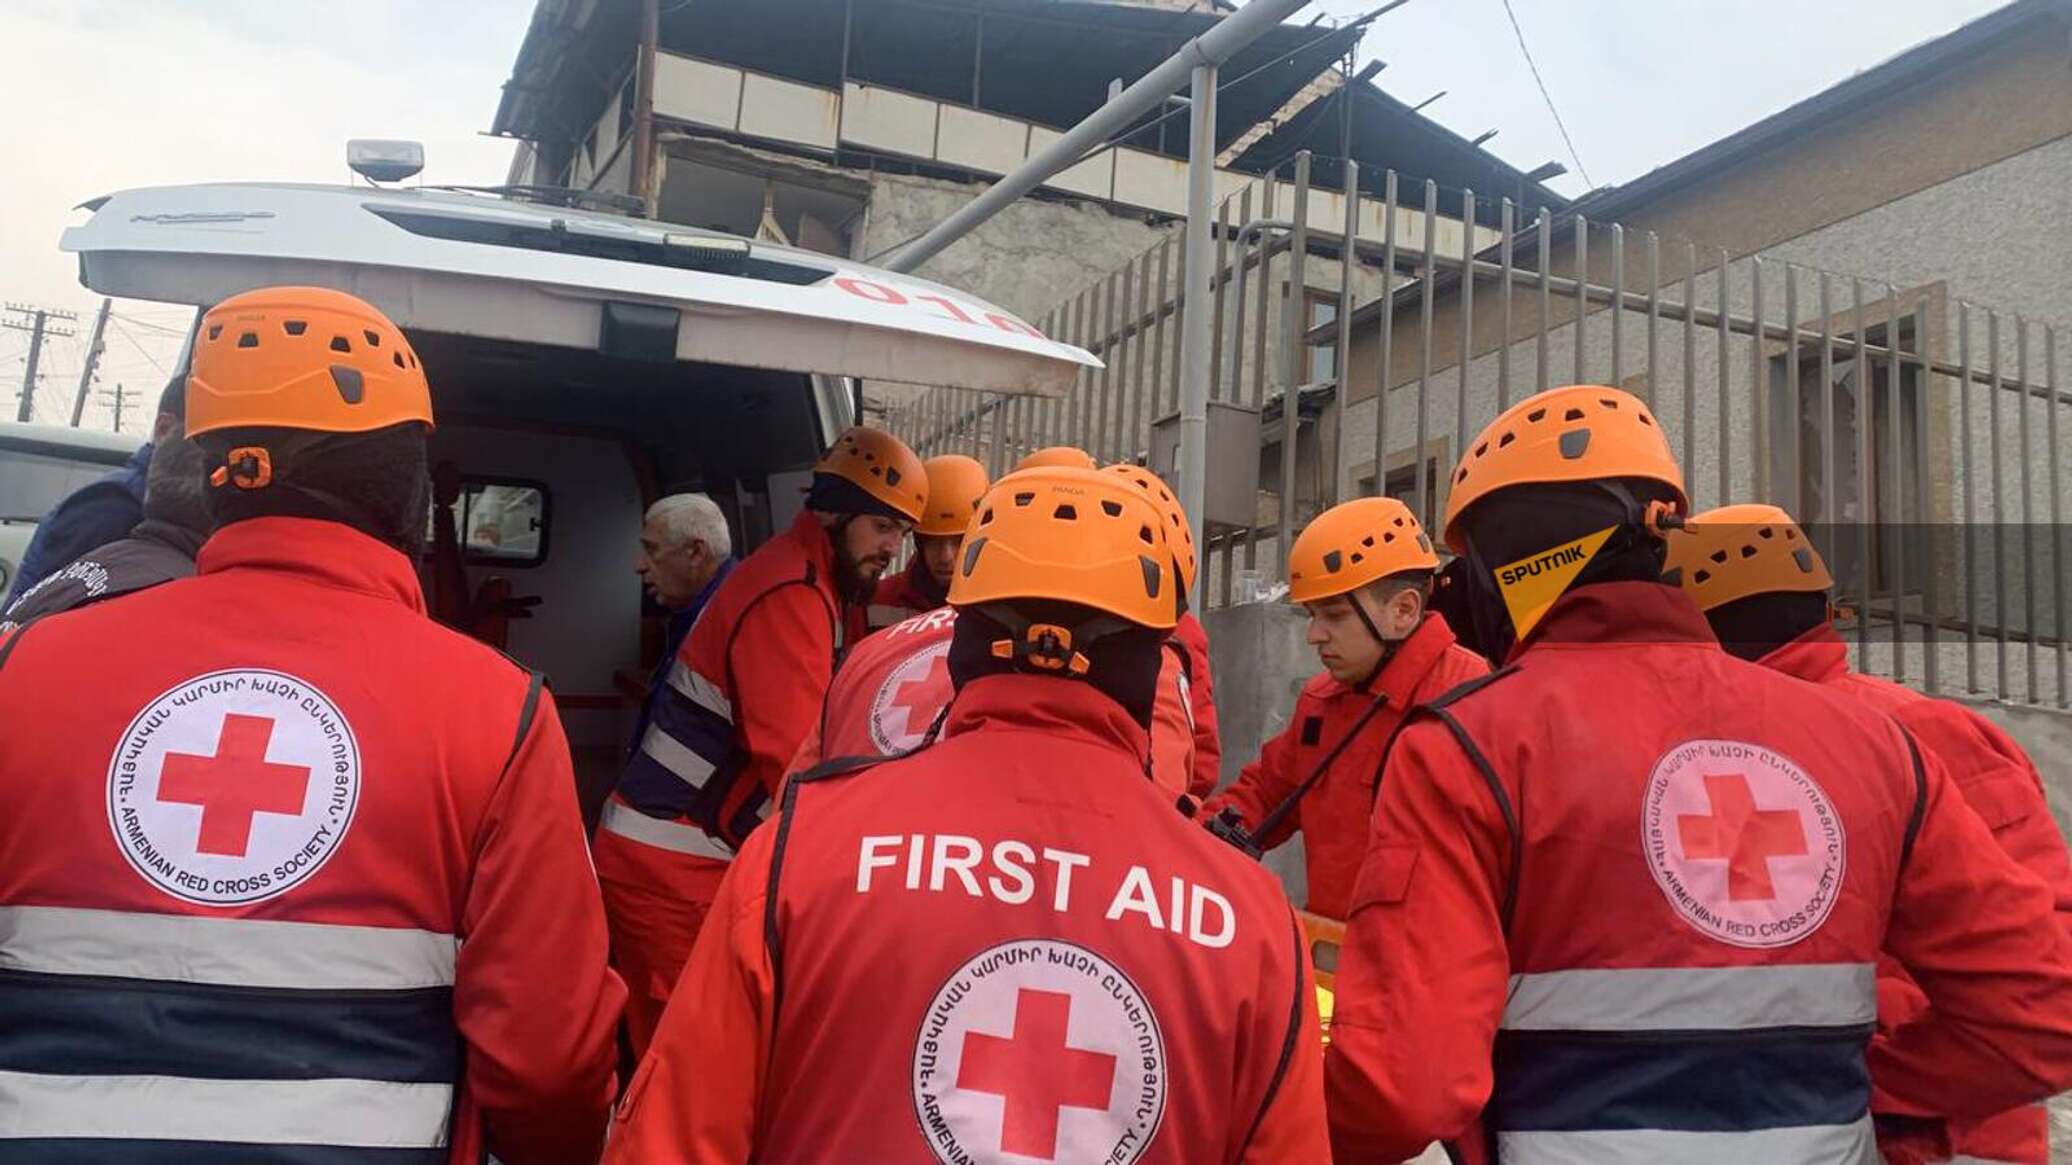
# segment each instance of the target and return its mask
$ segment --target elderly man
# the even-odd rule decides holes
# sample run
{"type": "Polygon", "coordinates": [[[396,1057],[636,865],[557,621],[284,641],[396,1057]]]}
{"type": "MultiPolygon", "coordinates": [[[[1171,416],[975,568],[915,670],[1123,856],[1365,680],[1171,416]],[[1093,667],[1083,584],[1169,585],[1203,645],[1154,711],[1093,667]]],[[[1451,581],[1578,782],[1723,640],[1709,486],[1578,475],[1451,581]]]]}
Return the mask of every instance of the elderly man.
{"type": "Polygon", "coordinates": [[[731,556],[731,536],[723,513],[708,495],[690,492],[666,495],[647,509],[634,568],[645,588],[668,613],[663,648],[648,687],[648,694],[633,738],[636,748],[648,725],[658,694],[665,689],[668,669],[700,611],[736,563],[731,556]]]}

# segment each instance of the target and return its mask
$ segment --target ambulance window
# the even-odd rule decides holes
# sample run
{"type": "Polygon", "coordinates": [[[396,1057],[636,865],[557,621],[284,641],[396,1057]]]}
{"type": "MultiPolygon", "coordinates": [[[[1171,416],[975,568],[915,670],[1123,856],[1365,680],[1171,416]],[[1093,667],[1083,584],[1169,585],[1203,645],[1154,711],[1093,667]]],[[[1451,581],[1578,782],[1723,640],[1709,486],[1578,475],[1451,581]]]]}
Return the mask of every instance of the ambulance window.
{"type": "MultiPolygon", "coordinates": [[[[543,483],[503,479],[462,478],[460,499],[455,507],[456,529],[466,563],[522,567],[537,566],[547,557],[549,500],[543,483]]],[[[436,508],[432,517],[435,532],[438,518],[436,508]]]]}

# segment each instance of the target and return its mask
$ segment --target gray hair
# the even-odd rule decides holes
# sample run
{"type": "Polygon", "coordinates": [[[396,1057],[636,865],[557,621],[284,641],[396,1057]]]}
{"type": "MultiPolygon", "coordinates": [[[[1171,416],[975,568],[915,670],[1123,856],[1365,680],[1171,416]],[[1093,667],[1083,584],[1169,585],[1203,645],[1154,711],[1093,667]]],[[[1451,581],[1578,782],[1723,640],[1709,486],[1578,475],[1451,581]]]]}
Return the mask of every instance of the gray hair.
{"type": "Polygon", "coordinates": [[[722,511],[710,497],[703,493],[687,492],[665,496],[649,507],[645,515],[646,520],[660,519],[672,542],[680,546],[694,540],[703,542],[716,557],[725,558],[731,554],[731,537],[722,511]]]}

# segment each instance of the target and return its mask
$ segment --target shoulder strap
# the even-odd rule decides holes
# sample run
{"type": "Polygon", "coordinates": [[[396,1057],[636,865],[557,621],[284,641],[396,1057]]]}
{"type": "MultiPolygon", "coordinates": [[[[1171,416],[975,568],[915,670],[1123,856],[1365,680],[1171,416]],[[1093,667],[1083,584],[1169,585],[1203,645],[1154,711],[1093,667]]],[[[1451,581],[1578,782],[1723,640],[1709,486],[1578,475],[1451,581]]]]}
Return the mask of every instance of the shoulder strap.
{"type": "MultiPolygon", "coordinates": [[[[1445,725],[1486,784],[1502,816],[1509,837],[1511,862],[1501,905],[1501,917],[1505,932],[1509,931],[1517,900],[1523,856],[1523,838],[1519,815],[1501,781],[1479,746],[1468,732],[1445,706],[1464,692],[1457,688],[1434,702],[1421,706],[1405,719],[1406,724],[1412,717],[1422,714],[1438,720],[1445,725]]],[[[1469,683],[1475,685],[1485,684],[1505,673],[1501,672],[1469,683]]]]}
{"type": "Polygon", "coordinates": [[[1259,838],[1267,837],[1291,815],[1307,795],[1321,780],[1332,764],[1357,737],[1372,719],[1388,703],[1385,696],[1377,695],[1350,728],[1317,763],[1301,783],[1261,819],[1251,836],[1259,838]]]}
{"type": "Polygon", "coordinates": [[[1173,639],[1169,638],[1164,641],[1163,645],[1177,657],[1184,677],[1190,685],[1194,682],[1191,654],[1184,645],[1173,639]]]}
{"type": "Polygon", "coordinates": [[[531,730],[537,715],[541,696],[547,686],[546,675],[539,670],[527,668],[528,684],[513,739],[502,769],[507,774],[531,730]]]}
{"type": "Polygon", "coordinates": [[[1512,663],[1485,675],[1464,681],[1431,700],[1425,702],[1420,706],[1431,709],[1443,709],[1517,671],[1520,665],[1512,663]]]}
{"type": "Polygon", "coordinates": [[[1284,1042],[1274,1073],[1241,1147],[1249,1147],[1270,1110],[1297,1050],[1301,1025],[1305,976],[1302,971],[1308,958],[1300,925],[1291,912],[1290,921],[1293,937],[1294,990],[1284,1042]]]}

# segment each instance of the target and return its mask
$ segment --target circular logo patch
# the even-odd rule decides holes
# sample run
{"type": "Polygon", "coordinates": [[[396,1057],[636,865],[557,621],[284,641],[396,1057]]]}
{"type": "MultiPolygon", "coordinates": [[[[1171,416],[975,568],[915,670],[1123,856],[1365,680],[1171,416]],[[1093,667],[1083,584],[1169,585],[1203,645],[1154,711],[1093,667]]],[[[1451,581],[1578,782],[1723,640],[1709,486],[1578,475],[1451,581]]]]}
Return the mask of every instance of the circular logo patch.
{"type": "Polygon", "coordinates": [[[1824,922],[1836,902],[1845,867],[1845,835],[1840,819],[1826,793],[1790,759],[1759,745],[1723,740],[1692,740],[1674,747],[1656,763],[1648,784],[1642,812],[1642,841],[1656,883],[1682,918],[1705,935],[1736,946],[1762,948],[1785,946],[1807,937],[1824,922]]]}
{"type": "Polygon", "coordinates": [[[951,644],[947,639],[926,646],[910,655],[888,674],[873,698],[868,726],[873,745],[885,756],[920,746],[934,720],[954,695],[947,660],[951,644]]]}
{"type": "Polygon", "coordinates": [[[136,872],[178,899],[209,905],[236,905],[272,898],[311,876],[335,853],[352,821],[359,793],[360,761],[352,729],[328,697],[303,680],[275,671],[244,669],[214,672],[183,682],[152,701],[132,720],[109,763],[108,819],[119,847],[136,872]]]}
{"type": "Polygon", "coordinates": [[[980,952],[953,973],[928,1006],[915,1046],[912,1083],[920,1129],[938,1161],[951,1165],[975,1162],[1095,1162],[1128,1165],[1143,1156],[1161,1123],[1167,1088],[1165,1049],[1156,1016],[1128,976],[1101,956],[1074,943],[1037,939],[1004,943],[980,952]]]}

